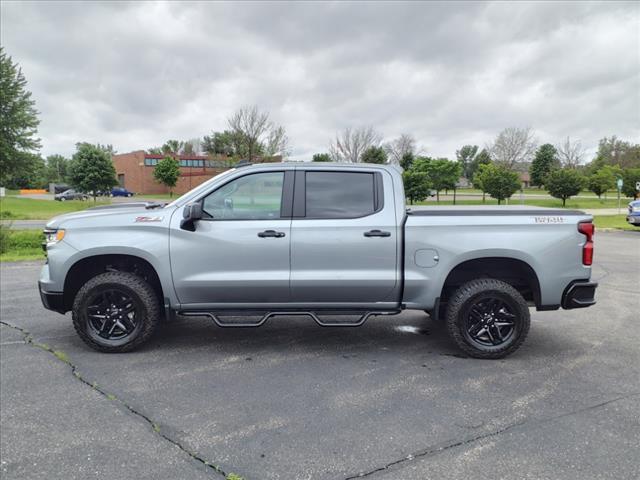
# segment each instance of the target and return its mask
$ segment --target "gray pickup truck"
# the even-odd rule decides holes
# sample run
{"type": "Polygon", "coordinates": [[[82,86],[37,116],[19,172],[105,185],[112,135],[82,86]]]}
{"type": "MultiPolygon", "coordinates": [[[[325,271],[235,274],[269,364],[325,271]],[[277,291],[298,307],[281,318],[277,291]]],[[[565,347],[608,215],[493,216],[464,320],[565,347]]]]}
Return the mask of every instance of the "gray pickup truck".
{"type": "Polygon", "coordinates": [[[427,312],[434,320],[443,322],[453,342],[468,355],[479,358],[501,358],[514,351],[523,343],[530,326],[529,306],[541,310],[571,309],[593,305],[596,283],[590,282],[594,231],[592,217],[578,211],[517,207],[446,207],[406,209],[401,171],[391,165],[284,163],[256,165],[227,170],[167,205],[137,204],[91,210],[55,217],[45,227],[47,259],[38,285],[44,307],[64,314],[71,310],[76,333],[92,348],[105,352],[127,352],[147,341],[163,320],[181,316],[207,316],[220,326],[259,326],[275,315],[309,316],[322,326],[359,326],[373,315],[392,315],[408,308],[427,312]]]}

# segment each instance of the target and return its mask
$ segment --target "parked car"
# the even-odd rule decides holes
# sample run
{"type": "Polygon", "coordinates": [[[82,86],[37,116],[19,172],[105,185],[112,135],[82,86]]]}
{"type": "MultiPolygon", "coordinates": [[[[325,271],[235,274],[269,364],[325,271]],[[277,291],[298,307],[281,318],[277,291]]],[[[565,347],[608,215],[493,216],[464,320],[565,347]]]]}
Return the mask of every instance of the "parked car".
{"type": "Polygon", "coordinates": [[[89,195],[81,192],[77,192],[76,190],[72,189],[68,189],[61,193],[54,195],[54,200],[62,201],[71,200],[87,200],[89,197],[89,195]]]}
{"type": "Polygon", "coordinates": [[[121,187],[114,187],[111,191],[111,196],[114,197],[131,197],[135,194],[134,193],[129,191],[125,188],[121,187]]]}
{"type": "Polygon", "coordinates": [[[149,339],[161,321],[179,315],[208,317],[220,326],[259,326],[275,315],[309,316],[322,326],[360,326],[372,315],[395,315],[406,309],[427,311],[434,321],[442,320],[452,341],[470,357],[496,359],[514,352],[524,341],[530,326],[530,306],[542,311],[593,306],[597,284],[590,281],[594,248],[592,216],[579,211],[531,207],[431,207],[407,211],[400,169],[388,165],[279,163],[254,165],[229,170],[202,184],[171,203],[77,212],[54,218],[45,226],[47,259],[38,283],[44,307],[62,313],[72,310],[74,327],[83,341],[102,352],[130,351],[149,339]],[[260,314],[260,321],[236,323],[228,317],[260,314]]]}
{"type": "Polygon", "coordinates": [[[640,227],[640,200],[633,200],[628,205],[628,214],[626,218],[628,223],[637,227],[640,227]]]}
{"type": "Polygon", "coordinates": [[[63,192],[70,189],[71,188],[67,185],[61,184],[55,184],[54,187],[54,194],[62,193],[63,192]]]}

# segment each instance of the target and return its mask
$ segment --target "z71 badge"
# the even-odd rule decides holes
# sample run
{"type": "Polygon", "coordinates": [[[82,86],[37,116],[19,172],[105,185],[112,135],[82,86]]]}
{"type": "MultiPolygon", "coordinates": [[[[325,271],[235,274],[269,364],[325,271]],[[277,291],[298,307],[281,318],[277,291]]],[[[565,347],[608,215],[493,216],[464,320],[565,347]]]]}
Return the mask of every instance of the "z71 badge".
{"type": "Polygon", "coordinates": [[[163,216],[154,216],[156,217],[148,216],[139,216],[135,218],[135,222],[159,222],[163,220],[163,216]]]}

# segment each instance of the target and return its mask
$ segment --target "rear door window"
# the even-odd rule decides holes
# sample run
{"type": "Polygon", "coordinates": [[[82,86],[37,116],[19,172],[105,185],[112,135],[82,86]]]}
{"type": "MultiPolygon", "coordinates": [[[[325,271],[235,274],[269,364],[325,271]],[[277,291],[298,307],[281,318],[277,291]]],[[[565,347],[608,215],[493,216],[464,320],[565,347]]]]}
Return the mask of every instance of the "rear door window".
{"type": "Polygon", "coordinates": [[[364,172],[338,172],[306,171],[306,218],[327,219],[354,218],[370,215],[376,211],[375,198],[375,186],[374,173],[364,172]]]}

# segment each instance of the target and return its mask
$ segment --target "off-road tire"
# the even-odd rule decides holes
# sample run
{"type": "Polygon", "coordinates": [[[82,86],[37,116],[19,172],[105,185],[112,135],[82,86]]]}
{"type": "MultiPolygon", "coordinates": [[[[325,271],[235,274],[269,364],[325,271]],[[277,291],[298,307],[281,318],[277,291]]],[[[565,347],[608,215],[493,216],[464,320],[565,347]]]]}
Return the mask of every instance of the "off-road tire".
{"type": "Polygon", "coordinates": [[[72,313],[73,324],[77,333],[86,344],[97,351],[109,353],[116,353],[132,351],[150,339],[160,322],[161,314],[160,307],[156,292],[145,280],[134,274],[127,272],[112,271],[104,273],[91,278],[77,293],[73,302],[72,313]],[[127,292],[140,310],[141,314],[139,319],[140,327],[129,336],[123,344],[114,345],[96,338],[90,334],[87,310],[87,303],[91,297],[102,290],[105,290],[116,287],[127,292]]]}
{"type": "Polygon", "coordinates": [[[477,279],[468,282],[459,287],[449,299],[445,322],[448,334],[458,348],[471,357],[483,359],[496,359],[503,358],[517,350],[525,340],[530,327],[530,315],[527,303],[520,293],[512,286],[504,282],[493,279],[477,279]],[[470,309],[478,300],[494,298],[494,297],[507,304],[515,317],[513,333],[509,339],[502,344],[489,346],[479,344],[470,339],[466,333],[465,326],[470,309]]]}

